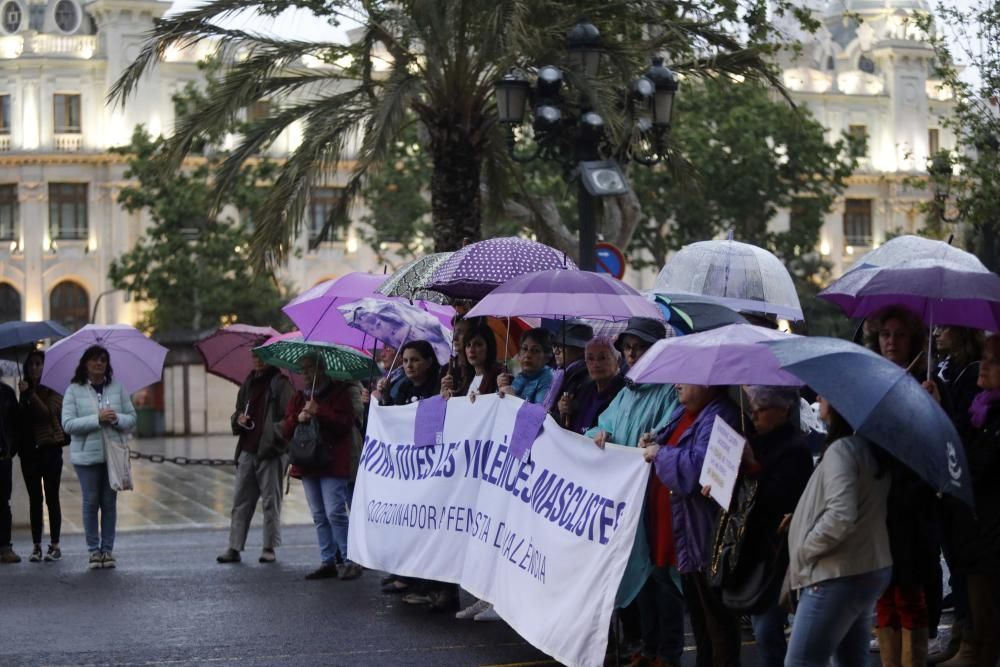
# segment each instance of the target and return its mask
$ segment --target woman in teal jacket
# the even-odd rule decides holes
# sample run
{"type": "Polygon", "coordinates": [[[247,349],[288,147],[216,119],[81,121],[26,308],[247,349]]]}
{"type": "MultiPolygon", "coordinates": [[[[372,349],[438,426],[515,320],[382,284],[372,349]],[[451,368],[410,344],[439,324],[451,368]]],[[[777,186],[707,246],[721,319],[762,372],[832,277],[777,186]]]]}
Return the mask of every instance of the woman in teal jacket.
{"type": "Polygon", "coordinates": [[[116,525],[116,492],[110,487],[104,449],[104,439],[115,432],[127,433],[135,427],[136,413],[126,389],[112,379],[113,374],[108,350],[95,344],[84,352],[64,396],[62,410],[62,423],[64,431],[71,436],[70,457],[81,485],[83,522],[90,559],[87,566],[91,569],[114,568],[116,564],[113,554],[116,525]]]}

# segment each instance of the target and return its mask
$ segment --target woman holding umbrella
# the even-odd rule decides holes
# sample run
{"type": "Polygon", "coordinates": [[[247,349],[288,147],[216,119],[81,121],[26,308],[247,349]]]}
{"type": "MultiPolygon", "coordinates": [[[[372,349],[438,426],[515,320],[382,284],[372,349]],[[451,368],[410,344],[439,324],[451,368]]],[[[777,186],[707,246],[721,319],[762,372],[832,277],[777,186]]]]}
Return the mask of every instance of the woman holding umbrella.
{"type": "Polygon", "coordinates": [[[621,356],[610,337],[599,336],[590,340],[585,347],[584,360],[586,365],[587,375],[576,396],[564,393],[557,404],[561,424],[570,430],[582,434],[597,424],[598,416],[605,410],[624,387],[625,381],[620,368],[621,356]]]}
{"type": "Polygon", "coordinates": [[[404,376],[391,385],[387,377],[380,378],[377,388],[381,405],[403,405],[440,394],[440,366],[432,347],[427,341],[415,340],[406,343],[400,349],[404,376]]]}
{"type": "MultiPolygon", "coordinates": [[[[461,370],[457,382],[451,373],[442,378],[441,393],[445,397],[496,393],[497,389],[497,379],[504,369],[497,361],[497,348],[496,339],[490,327],[484,323],[474,326],[466,327],[463,333],[463,353],[460,358],[461,370]]],[[[459,327],[456,325],[456,339],[459,334],[459,327]]]]}
{"type": "Polygon", "coordinates": [[[498,380],[499,391],[506,394],[515,395],[529,403],[540,404],[545,401],[553,380],[553,372],[549,364],[553,357],[553,343],[551,333],[543,328],[534,328],[522,335],[519,357],[521,372],[513,379],[509,373],[502,374],[498,380]]]}
{"type": "Polygon", "coordinates": [[[286,441],[291,441],[298,426],[313,422],[318,425],[319,443],[326,448],[325,465],[308,469],[293,465],[289,475],[301,480],[316,528],[322,562],[318,569],[306,575],[306,579],[340,578],[345,580],[358,578],[362,572],[361,566],[347,559],[348,520],[348,486],[351,470],[352,431],[355,419],[350,383],[331,380],[325,373],[322,358],[316,354],[305,354],[298,359],[298,367],[307,388],[298,392],[288,404],[283,421],[283,435],[286,441]]]}
{"type": "MultiPolygon", "coordinates": [[[[884,666],[923,667],[928,652],[929,606],[940,600],[940,581],[937,506],[932,489],[904,466],[893,466],[887,521],[893,564],[892,582],[877,604],[877,631],[881,656],[884,666]]],[[[923,357],[927,331],[917,317],[903,307],[889,307],[870,318],[870,346],[885,359],[911,371],[919,382],[926,376],[926,361],[923,357]]]]}
{"type": "Polygon", "coordinates": [[[863,437],[856,435],[843,417],[821,395],[820,416],[828,425],[828,444],[793,513],[789,528],[789,585],[800,597],[785,662],[786,667],[823,667],[835,656],[837,666],[848,667],[866,664],[871,625],[870,610],[890,580],[892,561],[886,524],[886,507],[891,478],[881,461],[887,460],[875,446],[863,437]]]}
{"type": "Polygon", "coordinates": [[[23,378],[19,383],[21,420],[24,427],[24,438],[19,452],[22,472],[29,498],[29,510],[31,529],[34,546],[29,561],[34,562],[59,560],[61,556],[60,542],[61,520],[61,508],[59,498],[59,490],[63,464],[62,447],[68,444],[61,422],[63,397],[56,392],[40,383],[46,353],[40,350],[33,350],[26,358],[23,367],[23,378]],[[43,528],[43,500],[48,509],[50,541],[46,554],[42,555],[41,544],[43,528]]]}
{"type": "Polygon", "coordinates": [[[121,384],[113,380],[113,371],[108,350],[100,345],[92,345],[84,351],[64,396],[62,410],[62,426],[64,431],[71,436],[70,457],[81,485],[83,521],[89,555],[89,569],[113,568],[117,565],[113,555],[116,527],[116,509],[117,493],[110,486],[103,441],[114,433],[126,433],[135,427],[136,413],[128,393],[121,384]]]}

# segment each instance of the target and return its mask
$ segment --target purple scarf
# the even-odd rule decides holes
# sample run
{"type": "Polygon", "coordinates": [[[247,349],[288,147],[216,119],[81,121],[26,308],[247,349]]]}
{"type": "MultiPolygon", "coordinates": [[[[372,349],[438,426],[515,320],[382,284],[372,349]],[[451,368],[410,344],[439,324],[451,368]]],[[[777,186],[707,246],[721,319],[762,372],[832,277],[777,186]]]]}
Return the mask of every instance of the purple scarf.
{"type": "Polygon", "coordinates": [[[993,403],[1000,401],[1000,389],[995,389],[991,390],[983,390],[976,395],[969,409],[971,424],[976,428],[982,428],[985,424],[989,410],[993,403]]]}

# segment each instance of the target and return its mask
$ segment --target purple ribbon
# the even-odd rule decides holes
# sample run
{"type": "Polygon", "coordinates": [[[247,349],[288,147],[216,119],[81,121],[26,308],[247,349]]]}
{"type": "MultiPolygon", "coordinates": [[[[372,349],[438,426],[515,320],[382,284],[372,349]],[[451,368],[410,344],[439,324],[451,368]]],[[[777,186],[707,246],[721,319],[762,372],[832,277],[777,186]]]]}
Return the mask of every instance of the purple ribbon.
{"type": "Polygon", "coordinates": [[[541,431],[547,411],[544,405],[524,402],[517,413],[509,447],[509,452],[519,459],[523,459],[525,453],[529,451],[535,440],[541,431]]]}

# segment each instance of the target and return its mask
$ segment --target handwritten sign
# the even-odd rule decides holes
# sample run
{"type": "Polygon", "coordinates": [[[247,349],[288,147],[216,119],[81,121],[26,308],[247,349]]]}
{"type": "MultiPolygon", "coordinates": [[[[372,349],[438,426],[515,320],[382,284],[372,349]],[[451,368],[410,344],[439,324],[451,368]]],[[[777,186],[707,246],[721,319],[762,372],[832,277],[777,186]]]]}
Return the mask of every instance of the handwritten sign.
{"type": "Polygon", "coordinates": [[[702,486],[711,485],[711,496],[724,510],[728,510],[736,482],[745,440],[738,432],[716,415],[699,481],[702,486]]]}

